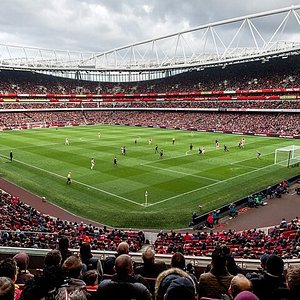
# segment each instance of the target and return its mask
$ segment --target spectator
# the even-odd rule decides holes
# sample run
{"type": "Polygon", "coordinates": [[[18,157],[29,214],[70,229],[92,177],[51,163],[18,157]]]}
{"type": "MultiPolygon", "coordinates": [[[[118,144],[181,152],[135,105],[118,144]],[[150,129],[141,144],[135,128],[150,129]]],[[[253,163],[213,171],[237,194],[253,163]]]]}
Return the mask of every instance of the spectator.
{"type": "Polygon", "coordinates": [[[80,248],[80,254],[81,260],[83,264],[83,274],[88,271],[91,270],[97,270],[99,277],[102,278],[103,274],[102,266],[101,261],[97,258],[93,257],[91,250],[91,247],[89,243],[83,243],[80,248]]]}
{"type": "Polygon", "coordinates": [[[111,275],[115,273],[114,267],[116,258],[117,257],[120,255],[125,254],[129,254],[129,246],[127,242],[121,242],[118,246],[116,256],[108,256],[104,262],[103,269],[104,274],[106,274],[111,275]]]}
{"type": "Polygon", "coordinates": [[[214,221],[212,213],[209,213],[207,217],[206,223],[207,227],[212,228],[214,227],[214,221]]]}
{"type": "Polygon", "coordinates": [[[29,261],[29,257],[27,253],[25,252],[20,252],[13,257],[15,260],[17,264],[18,269],[17,276],[16,284],[25,284],[26,282],[34,277],[34,275],[29,272],[28,269],[29,261]]]}
{"type": "Polygon", "coordinates": [[[260,300],[256,295],[251,292],[247,291],[243,291],[237,295],[234,299],[235,300],[260,300]]]}
{"type": "Polygon", "coordinates": [[[195,300],[196,298],[196,292],[195,287],[193,283],[190,279],[183,277],[179,277],[172,281],[167,290],[165,296],[164,300],[195,300]]]}
{"type": "MultiPolygon", "coordinates": [[[[66,287],[69,294],[75,290],[84,290],[86,285],[84,281],[80,279],[82,274],[82,263],[79,257],[72,255],[65,260],[62,266],[62,269],[69,278],[67,282],[68,283],[67,287],[66,287]]],[[[88,299],[90,296],[86,291],[86,295],[88,299]]]]}
{"type": "Polygon", "coordinates": [[[149,290],[142,284],[138,282],[132,277],[133,271],[133,267],[132,260],[130,256],[126,254],[122,254],[117,257],[115,261],[115,268],[116,272],[111,279],[104,280],[100,283],[95,296],[95,300],[99,299],[104,300],[118,300],[122,299],[125,300],[133,299],[140,300],[151,300],[151,294],[149,290]]]}
{"type": "MultiPolygon", "coordinates": [[[[143,264],[144,265],[137,266],[135,269],[135,274],[138,274],[145,278],[147,278],[156,279],[159,274],[163,271],[166,270],[166,266],[165,262],[155,262],[155,253],[151,247],[147,246],[148,247],[145,247],[142,254],[143,264]]],[[[154,291],[155,282],[156,281],[153,280],[149,281],[149,288],[151,293],[155,292],[154,291]]]]}
{"type": "Polygon", "coordinates": [[[225,246],[222,246],[222,250],[226,257],[227,264],[226,264],[228,272],[233,275],[237,275],[237,274],[242,272],[241,268],[236,264],[234,257],[231,253],[230,250],[230,248],[225,246]]]}
{"type": "Polygon", "coordinates": [[[233,203],[232,202],[229,206],[229,214],[230,218],[235,218],[233,217],[237,216],[238,212],[237,214],[236,205],[233,203]]]}
{"type": "Polygon", "coordinates": [[[48,266],[53,266],[60,267],[61,265],[62,258],[61,253],[59,250],[50,250],[46,255],[44,261],[44,265],[50,267],[48,266]]]}
{"type": "Polygon", "coordinates": [[[160,273],[166,269],[166,265],[165,262],[155,262],[155,253],[151,246],[146,246],[143,250],[142,257],[143,261],[143,265],[137,266],[135,269],[135,274],[139,274],[144,277],[151,278],[156,278],[160,273]]]}
{"type": "Polygon", "coordinates": [[[188,272],[188,271],[186,268],[185,258],[183,254],[179,252],[175,252],[177,253],[174,253],[171,259],[171,267],[176,268],[178,268],[187,272],[190,277],[192,278],[197,291],[198,291],[198,281],[196,277],[193,273],[188,272]]]}
{"type": "Polygon", "coordinates": [[[17,264],[15,260],[11,258],[8,258],[1,261],[0,262],[0,277],[6,277],[12,280],[15,285],[15,300],[19,300],[21,294],[21,290],[20,290],[18,285],[15,284],[15,282],[17,278],[17,264]]]}
{"type": "Polygon", "coordinates": [[[219,222],[220,217],[219,216],[219,210],[215,210],[212,212],[213,222],[214,224],[218,224],[219,222]]]}
{"type": "Polygon", "coordinates": [[[187,278],[193,284],[194,288],[195,292],[196,291],[196,287],[195,287],[193,279],[184,271],[182,269],[176,268],[171,268],[162,272],[157,278],[155,285],[155,299],[158,300],[163,300],[166,293],[169,287],[173,281],[179,278],[187,278]]]}
{"type": "Polygon", "coordinates": [[[98,286],[99,280],[99,276],[97,270],[90,270],[83,274],[83,278],[82,278],[84,282],[85,282],[87,286],[98,286]]]}
{"type": "Polygon", "coordinates": [[[211,269],[206,273],[200,274],[199,287],[199,297],[221,298],[223,294],[228,294],[228,290],[231,281],[233,277],[228,271],[226,265],[227,260],[226,257],[227,254],[223,252],[222,247],[219,247],[214,250],[212,254],[211,269]]]}
{"type": "Polygon", "coordinates": [[[22,291],[20,300],[39,300],[44,298],[49,299],[55,299],[66,300],[67,295],[67,291],[65,287],[64,288],[65,279],[64,275],[61,269],[61,254],[59,250],[52,250],[46,254],[44,261],[44,266],[42,272],[35,275],[34,278],[26,282],[24,287],[22,291]]]}
{"type": "Polygon", "coordinates": [[[240,292],[245,291],[251,291],[252,289],[252,284],[250,280],[246,278],[243,274],[238,274],[232,278],[229,289],[228,293],[231,298],[234,299],[240,292]]]}
{"type": "Polygon", "coordinates": [[[12,280],[6,277],[0,277],[0,300],[14,300],[15,296],[15,286],[12,280]]]}
{"type": "Polygon", "coordinates": [[[294,300],[299,299],[300,291],[300,267],[298,266],[294,267],[292,267],[288,268],[286,277],[287,285],[289,289],[289,300],[294,300]]]}
{"type": "Polygon", "coordinates": [[[266,272],[263,272],[259,277],[250,279],[252,283],[253,287],[253,291],[256,296],[261,300],[267,300],[271,297],[275,296],[279,289],[286,288],[285,278],[283,277],[284,265],[282,258],[272,253],[268,258],[266,262],[266,272]]]}
{"type": "Polygon", "coordinates": [[[73,255],[71,251],[69,250],[70,244],[68,237],[61,237],[58,244],[58,249],[61,253],[62,260],[61,263],[62,263],[69,257],[73,255]]]}

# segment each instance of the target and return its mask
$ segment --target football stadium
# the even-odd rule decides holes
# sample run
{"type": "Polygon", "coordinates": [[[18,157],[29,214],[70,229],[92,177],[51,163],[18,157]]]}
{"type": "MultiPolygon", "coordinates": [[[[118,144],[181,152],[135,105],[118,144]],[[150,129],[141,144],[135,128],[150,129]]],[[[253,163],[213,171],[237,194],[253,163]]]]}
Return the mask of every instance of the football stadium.
{"type": "Polygon", "coordinates": [[[300,5],[214,22],[190,29],[101,52],[79,52],[0,44],[0,153],[1,177],[0,299],[239,299],[239,294],[251,294],[252,299],[296,299],[299,291],[300,233],[300,103],[300,5]],[[264,26],[270,18],[275,26],[267,34],[264,26]],[[5,293],[3,286],[11,286],[12,298],[5,293]]]}

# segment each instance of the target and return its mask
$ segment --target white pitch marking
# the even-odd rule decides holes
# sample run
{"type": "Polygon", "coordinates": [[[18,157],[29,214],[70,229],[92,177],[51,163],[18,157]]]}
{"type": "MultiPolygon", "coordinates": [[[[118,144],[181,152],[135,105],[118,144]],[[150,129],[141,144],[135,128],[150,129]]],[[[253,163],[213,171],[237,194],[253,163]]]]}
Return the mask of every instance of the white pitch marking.
{"type": "Polygon", "coordinates": [[[213,179],[208,177],[196,175],[183,172],[170,169],[167,169],[153,166],[149,165],[146,165],[146,167],[148,167],[160,170],[167,172],[171,172],[184,175],[198,178],[206,179],[211,181],[220,182],[220,180],[213,179]]]}
{"type": "MultiPolygon", "coordinates": [[[[77,180],[72,180],[72,181],[77,183],[88,188],[96,190],[103,193],[123,200],[127,202],[129,202],[135,204],[139,206],[144,206],[144,205],[129,199],[115,194],[109,192],[89,185],[82,182],[76,181],[77,180]]],[[[24,162],[19,160],[14,159],[14,161],[25,165],[30,167],[47,173],[61,178],[66,178],[66,177],[55,173],[38,167],[24,162]]]]}

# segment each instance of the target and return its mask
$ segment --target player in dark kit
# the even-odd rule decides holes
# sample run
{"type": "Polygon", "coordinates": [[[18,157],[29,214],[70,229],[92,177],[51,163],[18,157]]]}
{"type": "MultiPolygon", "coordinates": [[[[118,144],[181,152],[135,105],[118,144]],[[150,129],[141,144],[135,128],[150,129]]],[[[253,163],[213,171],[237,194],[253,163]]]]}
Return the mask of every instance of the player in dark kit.
{"type": "Polygon", "coordinates": [[[164,158],[163,157],[163,150],[160,150],[160,159],[164,158]]]}
{"type": "Polygon", "coordinates": [[[227,145],[224,144],[224,150],[225,152],[229,151],[227,145]]]}
{"type": "Polygon", "coordinates": [[[11,150],[9,156],[10,157],[10,161],[14,160],[13,159],[13,152],[11,150]]]}
{"type": "Polygon", "coordinates": [[[117,166],[117,157],[115,156],[113,160],[113,165],[116,166],[117,166]]]}
{"type": "Polygon", "coordinates": [[[156,145],[155,148],[155,153],[158,153],[158,145],[156,145]]]}

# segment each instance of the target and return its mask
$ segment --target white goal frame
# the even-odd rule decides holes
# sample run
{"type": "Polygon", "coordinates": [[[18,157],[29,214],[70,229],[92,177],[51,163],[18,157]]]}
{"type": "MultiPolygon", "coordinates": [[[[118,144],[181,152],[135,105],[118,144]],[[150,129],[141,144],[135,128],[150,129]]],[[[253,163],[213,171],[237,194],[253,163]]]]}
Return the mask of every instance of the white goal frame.
{"type": "Polygon", "coordinates": [[[300,163],[300,146],[292,145],[281,148],[275,149],[275,153],[274,164],[280,165],[282,166],[289,167],[293,165],[298,164],[300,163]],[[281,154],[280,156],[280,153],[283,153],[283,155],[281,154]]]}
{"type": "Polygon", "coordinates": [[[28,129],[41,128],[45,128],[47,124],[46,123],[45,121],[42,121],[38,122],[30,122],[26,124],[27,128],[28,129]]]}

